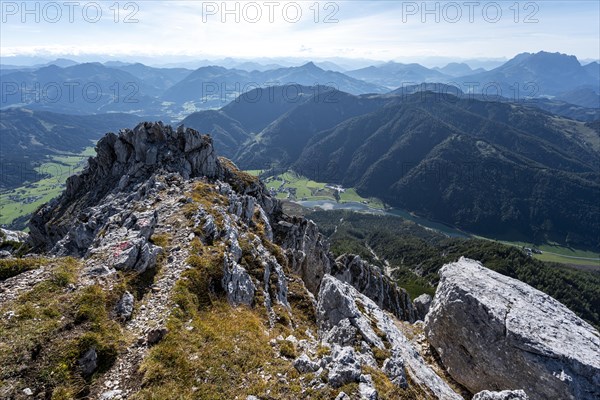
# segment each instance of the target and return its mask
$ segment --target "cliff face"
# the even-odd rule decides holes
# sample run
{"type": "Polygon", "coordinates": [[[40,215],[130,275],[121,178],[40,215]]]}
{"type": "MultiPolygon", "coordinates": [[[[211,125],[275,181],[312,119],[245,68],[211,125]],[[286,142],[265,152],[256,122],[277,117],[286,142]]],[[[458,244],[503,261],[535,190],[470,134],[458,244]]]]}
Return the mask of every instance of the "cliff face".
{"type": "Polygon", "coordinates": [[[444,268],[442,282],[423,325],[430,298],[417,299],[414,307],[407,294],[373,266],[350,254],[334,259],[314,222],[286,216],[258,179],[237,169],[229,160],[215,156],[210,138],[193,130],[148,123],[106,136],[97,145],[97,154],[82,173],[70,178],[64,195],[39,209],[32,219],[29,243],[39,257],[1,260],[4,274],[0,280],[0,397],[135,399],[175,398],[306,399],[458,399],[478,393],[476,399],[538,399],[541,389],[558,396],[594,396],[597,386],[597,332],[544,296],[463,260],[468,273],[451,265],[444,268]],[[576,342],[559,347],[556,338],[566,343],[568,339],[556,326],[556,314],[576,342]],[[508,374],[518,364],[519,379],[508,374]],[[464,334],[476,330],[476,339],[464,334]]]}
{"type": "Polygon", "coordinates": [[[318,293],[320,284],[325,274],[329,273],[334,262],[332,257],[329,252],[329,246],[325,239],[319,232],[318,228],[315,223],[309,220],[297,218],[292,218],[289,220],[281,220],[275,225],[276,239],[285,250],[290,263],[291,270],[302,278],[308,290],[315,295],[318,293]]]}
{"type": "Polygon", "coordinates": [[[360,292],[372,300],[381,308],[394,314],[398,319],[406,321],[413,322],[417,319],[417,313],[413,305],[407,292],[403,289],[399,288],[392,282],[390,278],[384,275],[380,269],[365,262],[359,256],[353,255],[342,255],[336,261],[332,270],[331,275],[338,279],[351,285],[360,292]]]}

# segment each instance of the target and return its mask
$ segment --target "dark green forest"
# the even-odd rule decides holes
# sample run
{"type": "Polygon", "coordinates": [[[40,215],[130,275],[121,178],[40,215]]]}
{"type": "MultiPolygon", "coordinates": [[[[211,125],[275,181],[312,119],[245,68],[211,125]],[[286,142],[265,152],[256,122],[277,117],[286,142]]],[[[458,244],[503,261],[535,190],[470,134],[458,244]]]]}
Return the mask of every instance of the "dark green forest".
{"type": "Polygon", "coordinates": [[[337,256],[344,253],[354,253],[382,268],[386,259],[398,285],[406,289],[413,298],[423,293],[434,294],[439,278],[438,271],[444,264],[458,260],[462,256],[481,261],[486,267],[505,275],[522,281],[555,298],[596,327],[600,327],[600,273],[573,269],[560,264],[543,262],[530,257],[519,248],[487,240],[456,238],[451,238],[398,217],[384,216],[346,211],[315,211],[306,216],[318,224],[323,234],[330,238],[332,252],[337,256]]]}

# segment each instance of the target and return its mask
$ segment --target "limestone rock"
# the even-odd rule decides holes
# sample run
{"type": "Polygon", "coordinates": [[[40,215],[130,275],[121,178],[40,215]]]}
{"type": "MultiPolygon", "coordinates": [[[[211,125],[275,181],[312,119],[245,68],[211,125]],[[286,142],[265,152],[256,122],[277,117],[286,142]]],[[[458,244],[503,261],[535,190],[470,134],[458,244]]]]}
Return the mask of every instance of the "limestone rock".
{"type": "Polygon", "coordinates": [[[349,346],[343,347],[336,346],[333,350],[333,360],[329,368],[328,380],[330,385],[336,388],[352,382],[358,382],[361,375],[361,366],[357,358],[357,356],[353,348],[349,346]]]}
{"type": "Polygon", "coordinates": [[[228,257],[226,257],[224,261],[224,276],[222,282],[222,284],[226,291],[229,302],[233,305],[252,305],[254,301],[254,296],[256,291],[256,287],[246,270],[234,260],[228,257]]]}
{"type": "Polygon", "coordinates": [[[133,312],[134,304],[134,298],[132,294],[126,291],[121,298],[117,304],[116,309],[117,316],[122,320],[126,320],[130,319],[133,312]]]}
{"type": "MultiPolygon", "coordinates": [[[[319,334],[322,340],[327,341],[341,339],[341,343],[328,342],[334,348],[346,348],[354,350],[352,346],[357,345],[357,336],[372,348],[376,347],[382,350],[387,347],[390,349],[393,364],[387,365],[388,377],[401,387],[405,386],[406,379],[398,371],[404,367],[415,385],[419,386],[421,390],[431,394],[436,398],[448,400],[458,400],[463,398],[452,390],[444,380],[438,376],[419,354],[410,342],[399,329],[393,319],[368,297],[360,293],[353,287],[329,275],[325,275],[320,287],[317,306],[317,321],[319,328],[319,334]],[[331,333],[340,330],[339,326],[343,326],[345,331],[350,332],[350,325],[354,330],[353,338],[346,338],[338,333],[331,333]]],[[[369,357],[354,354],[354,358],[362,365],[372,365],[369,357]]],[[[331,370],[335,368],[336,356],[327,367],[331,370]]]]}
{"type": "Polygon", "coordinates": [[[97,354],[96,349],[92,347],[86,351],[82,357],[78,361],[78,363],[82,376],[87,377],[91,376],[98,367],[98,358],[97,354]]]}
{"type": "Polygon", "coordinates": [[[298,371],[303,374],[317,371],[320,367],[319,364],[311,360],[306,354],[303,354],[295,360],[294,359],[293,365],[298,371]]]}
{"type": "Polygon", "coordinates": [[[18,251],[21,246],[28,240],[29,236],[27,233],[18,231],[13,231],[2,228],[0,228],[0,258],[7,258],[18,251]]]}
{"type": "Polygon", "coordinates": [[[384,361],[382,370],[390,379],[395,385],[401,388],[407,388],[408,384],[404,370],[404,361],[401,356],[400,352],[397,349],[392,352],[392,356],[384,361]]]}
{"type": "Polygon", "coordinates": [[[9,229],[0,228],[0,247],[6,242],[20,243],[24,243],[28,239],[29,235],[26,232],[7,230],[9,229]]]}
{"type": "Polygon", "coordinates": [[[528,400],[529,398],[523,390],[506,390],[498,392],[494,392],[485,390],[485,391],[480,392],[475,395],[472,400],[528,400]]]}
{"type": "MultiPolygon", "coordinates": [[[[158,170],[168,173],[178,173],[185,179],[202,176],[213,178],[224,177],[224,170],[214,152],[211,138],[200,134],[196,131],[179,127],[176,131],[160,122],[154,123],[145,122],[138,125],[133,130],[125,129],[118,134],[110,133],[98,141],[96,148],[97,156],[89,159],[87,167],[80,173],[68,178],[65,192],[58,198],[45,205],[33,215],[30,222],[31,244],[37,251],[49,250],[73,228],[77,221],[87,223],[86,210],[102,203],[102,199],[111,194],[132,191],[134,186],[147,180],[158,170]]],[[[93,223],[85,230],[95,234],[102,227],[93,223]]],[[[80,229],[79,235],[91,233],[80,229]]]]}
{"type": "Polygon", "coordinates": [[[359,388],[359,393],[361,400],[378,400],[378,393],[374,386],[373,380],[370,375],[361,375],[360,379],[359,388]]]}
{"type": "Polygon", "coordinates": [[[350,317],[342,319],[328,330],[327,329],[322,332],[322,336],[324,341],[328,343],[334,343],[338,344],[342,346],[354,345],[356,341],[358,330],[352,323],[350,317]]]}
{"type": "Polygon", "coordinates": [[[281,220],[278,224],[273,227],[275,239],[286,251],[292,271],[302,278],[308,290],[315,295],[318,293],[320,284],[325,274],[330,272],[332,261],[329,254],[329,247],[324,237],[320,234],[316,225],[313,221],[297,218],[293,218],[289,221],[281,220]]]}
{"type": "Polygon", "coordinates": [[[432,301],[432,297],[427,294],[423,294],[414,299],[413,303],[416,314],[418,320],[424,320],[429,310],[432,301]]]}
{"type": "Polygon", "coordinates": [[[591,400],[600,398],[600,333],[556,300],[524,283],[489,270],[476,261],[462,258],[458,262],[445,265],[440,271],[440,283],[425,322],[428,339],[437,350],[442,361],[453,378],[474,393],[484,390],[522,389],[532,399],[564,399],[591,400]]]}
{"type": "Polygon", "coordinates": [[[317,306],[317,321],[321,331],[328,332],[333,329],[337,329],[337,324],[349,325],[353,326],[356,330],[370,345],[381,348],[385,347],[380,337],[374,332],[368,319],[362,314],[357,303],[357,296],[360,301],[364,299],[354,288],[328,275],[327,274],[321,285],[317,306]]]}
{"type": "Polygon", "coordinates": [[[356,255],[349,254],[345,254],[336,259],[332,267],[330,274],[340,280],[349,283],[361,293],[367,296],[383,309],[391,312],[400,319],[412,322],[416,321],[416,313],[412,303],[408,294],[405,290],[400,288],[380,271],[377,267],[369,264],[356,255]]]}
{"type": "Polygon", "coordinates": [[[123,391],[118,389],[114,389],[105,392],[101,394],[100,399],[101,400],[110,400],[118,398],[122,398],[121,397],[123,391]]]}

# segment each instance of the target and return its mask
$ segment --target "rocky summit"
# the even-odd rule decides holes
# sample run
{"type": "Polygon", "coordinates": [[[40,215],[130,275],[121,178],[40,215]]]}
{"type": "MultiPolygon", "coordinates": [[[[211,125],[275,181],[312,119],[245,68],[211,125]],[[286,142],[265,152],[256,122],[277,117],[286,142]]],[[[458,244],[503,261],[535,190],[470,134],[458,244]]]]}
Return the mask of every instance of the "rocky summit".
{"type": "Polygon", "coordinates": [[[96,155],[82,172],[69,178],[64,194],[38,209],[31,219],[29,236],[1,230],[0,321],[0,398],[5,399],[321,399],[591,399],[599,397],[599,333],[555,300],[522,283],[490,271],[476,262],[464,259],[442,268],[440,284],[433,299],[425,294],[411,302],[409,295],[378,268],[350,253],[335,258],[315,222],[287,215],[259,179],[240,170],[229,160],[217,156],[210,137],[182,127],[174,129],[161,123],[143,123],[130,130],[107,134],[96,145],[96,155]]]}

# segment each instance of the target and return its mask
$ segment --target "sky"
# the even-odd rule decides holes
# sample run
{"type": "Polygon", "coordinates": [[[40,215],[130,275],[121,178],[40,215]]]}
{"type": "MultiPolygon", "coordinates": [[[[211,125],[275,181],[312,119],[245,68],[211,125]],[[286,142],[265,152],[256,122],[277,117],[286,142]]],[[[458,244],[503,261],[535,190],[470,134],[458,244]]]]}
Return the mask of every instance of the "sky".
{"type": "Polygon", "coordinates": [[[405,62],[450,58],[459,59],[508,59],[521,52],[551,51],[575,55],[580,59],[600,60],[600,1],[458,1],[454,2],[368,1],[151,1],[145,0],[133,2],[112,1],[46,1],[38,2],[0,1],[0,55],[4,60],[13,56],[130,58],[137,57],[171,60],[177,59],[230,57],[241,58],[272,57],[297,57],[307,59],[323,59],[336,57],[405,62]]]}

